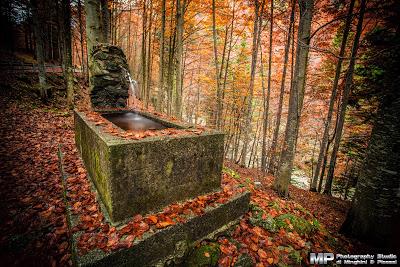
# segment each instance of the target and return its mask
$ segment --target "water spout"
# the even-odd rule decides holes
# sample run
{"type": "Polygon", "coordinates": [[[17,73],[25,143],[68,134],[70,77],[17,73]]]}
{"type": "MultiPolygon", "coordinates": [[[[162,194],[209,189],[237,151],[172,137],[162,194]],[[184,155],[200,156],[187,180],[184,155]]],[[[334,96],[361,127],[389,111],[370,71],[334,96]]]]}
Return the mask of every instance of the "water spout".
{"type": "Polygon", "coordinates": [[[129,83],[130,92],[128,100],[128,108],[129,106],[133,106],[135,105],[135,101],[137,98],[137,90],[138,84],[137,86],[137,81],[133,79],[132,78],[129,71],[127,69],[123,68],[121,68],[125,71],[125,75],[129,83]]]}

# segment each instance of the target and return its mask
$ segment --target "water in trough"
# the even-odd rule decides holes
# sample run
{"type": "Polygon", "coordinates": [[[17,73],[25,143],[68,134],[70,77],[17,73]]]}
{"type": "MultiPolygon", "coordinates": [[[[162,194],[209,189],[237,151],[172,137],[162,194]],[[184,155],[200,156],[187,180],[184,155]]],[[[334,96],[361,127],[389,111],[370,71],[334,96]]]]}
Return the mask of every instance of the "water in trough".
{"type": "Polygon", "coordinates": [[[154,130],[164,129],[167,127],[160,123],[145,117],[137,113],[133,112],[119,112],[117,113],[112,113],[102,114],[103,117],[122,129],[125,130],[133,130],[137,131],[154,130]]]}

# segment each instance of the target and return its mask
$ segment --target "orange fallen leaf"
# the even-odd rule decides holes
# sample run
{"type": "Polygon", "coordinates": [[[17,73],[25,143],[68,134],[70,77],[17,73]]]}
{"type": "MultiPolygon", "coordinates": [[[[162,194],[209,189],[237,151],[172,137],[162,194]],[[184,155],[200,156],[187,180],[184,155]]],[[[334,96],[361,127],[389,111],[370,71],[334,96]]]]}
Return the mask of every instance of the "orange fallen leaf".
{"type": "Polygon", "coordinates": [[[140,221],[139,228],[140,230],[145,232],[149,230],[150,228],[148,224],[146,222],[142,221],[141,223],[140,221]]]}
{"type": "Polygon", "coordinates": [[[210,254],[207,252],[206,253],[205,251],[204,256],[208,258],[210,257],[210,254]]]}
{"type": "Polygon", "coordinates": [[[150,216],[148,216],[149,223],[150,222],[153,224],[157,224],[158,220],[156,216],[152,215],[150,216]]]}
{"type": "Polygon", "coordinates": [[[88,211],[93,211],[91,212],[97,211],[97,205],[96,204],[92,205],[92,206],[88,208],[88,211]]]}
{"type": "Polygon", "coordinates": [[[257,253],[260,257],[260,258],[264,259],[268,257],[267,253],[263,250],[262,249],[258,249],[257,253]]]}
{"type": "Polygon", "coordinates": [[[167,227],[171,225],[172,225],[176,224],[172,221],[162,221],[164,222],[160,222],[156,224],[156,227],[159,229],[167,227]]]}
{"type": "Polygon", "coordinates": [[[272,258],[268,258],[267,261],[270,265],[272,265],[274,261],[274,259],[272,258]]]}
{"type": "Polygon", "coordinates": [[[143,218],[142,215],[138,214],[134,216],[133,221],[136,223],[140,222],[140,220],[141,222],[143,218]]]}
{"type": "Polygon", "coordinates": [[[262,236],[263,234],[263,230],[259,227],[257,226],[253,228],[253,232],[257,234],[258,236],[262,236]]]}
{"type": "Polygon", "coordinates": [[[258,250],[258,246],[256,244],[252,243],[251,242],[249,246],[250,248],[250,249],[256,252],[258,250]]]}
{"type": "Polygon", "coordinates": [[[134,235],[128,235],[125,240],[127,242],[132,243],[134,241],[135,237],[134,235]]]}
{"type": "Polygon", "coordinates": [[[224,252],[222,253],[228,255],[232,254],[233,251],[232,251],[231,247],[226,246],[222,245],[220,247],[221,252],[224,252]]]}

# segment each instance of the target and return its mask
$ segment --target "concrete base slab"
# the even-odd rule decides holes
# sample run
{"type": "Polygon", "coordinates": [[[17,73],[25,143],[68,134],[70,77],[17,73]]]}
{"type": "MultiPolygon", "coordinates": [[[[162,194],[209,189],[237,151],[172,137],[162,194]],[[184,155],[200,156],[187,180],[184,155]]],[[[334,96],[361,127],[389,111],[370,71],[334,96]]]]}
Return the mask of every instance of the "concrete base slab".
{"type": "MultiPolygon", "coordinates": [[[[193,246],[202,240],[211,238],[224,231],[231,226],[237,223],[241,216],[247,212],[249,206],[250,196],[249,191],[232,197],[230,200],[223,204],[219,204],[213,207],[207,207],[203,215],[193,217],[184,223],[177,224],[164,229],[160,229],[150,233],[145,233],[141,239],[137,239],[132,247],[108,252],[98,249],[93,250],[83,255],[79,255],[77,245],[81,232],[74,233],[71,240],[72,245],[74,265],[77,266],[166,266],[164,265],[173,266],[180,264],[193,246]]],[[[76,216],[72,214],[70,205],[67,204],[68,225],[72,229],[77,223],[76,216]]],[[[108,217],[103,205],[101,205],[106,219],[108,217]]]]}

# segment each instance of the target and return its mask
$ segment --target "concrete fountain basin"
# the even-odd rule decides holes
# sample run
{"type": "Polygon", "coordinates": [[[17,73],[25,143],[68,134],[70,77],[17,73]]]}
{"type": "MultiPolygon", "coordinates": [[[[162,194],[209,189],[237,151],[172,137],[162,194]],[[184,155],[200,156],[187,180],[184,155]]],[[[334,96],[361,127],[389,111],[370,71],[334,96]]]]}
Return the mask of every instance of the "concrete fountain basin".
{"type": "MultiPolygon", "coordinates": [[[[198,135],[189,133],[180,135],[148,137],[140,140],[131,140],[111,135],[103,131],[102,127],[87,119],[84,113],[75,110],[75,136],[76,144],[90,177],[96,188],[107,211],[111,222],[118,223],[127,219],[138,213],[144,214],[160,210],[170,203],[180,201],[200,195],[219,190],[221,182],[221,173],[223,161],[224,133],[212,130],[207,130],[198,135]]],[[[149,120],[150,128],[156,125],[162,128],[172,128],[183,129],[188,127],[156,117],[151,114],[140,112],[133,112],[143,118],[149,120]]],[[[116,122],[118,116],[116,112],[102,112],[102,116],[123,129],[124,125],[116,122]]],[[[123,116],[128,113],[119,112],[123,116]]]]}

